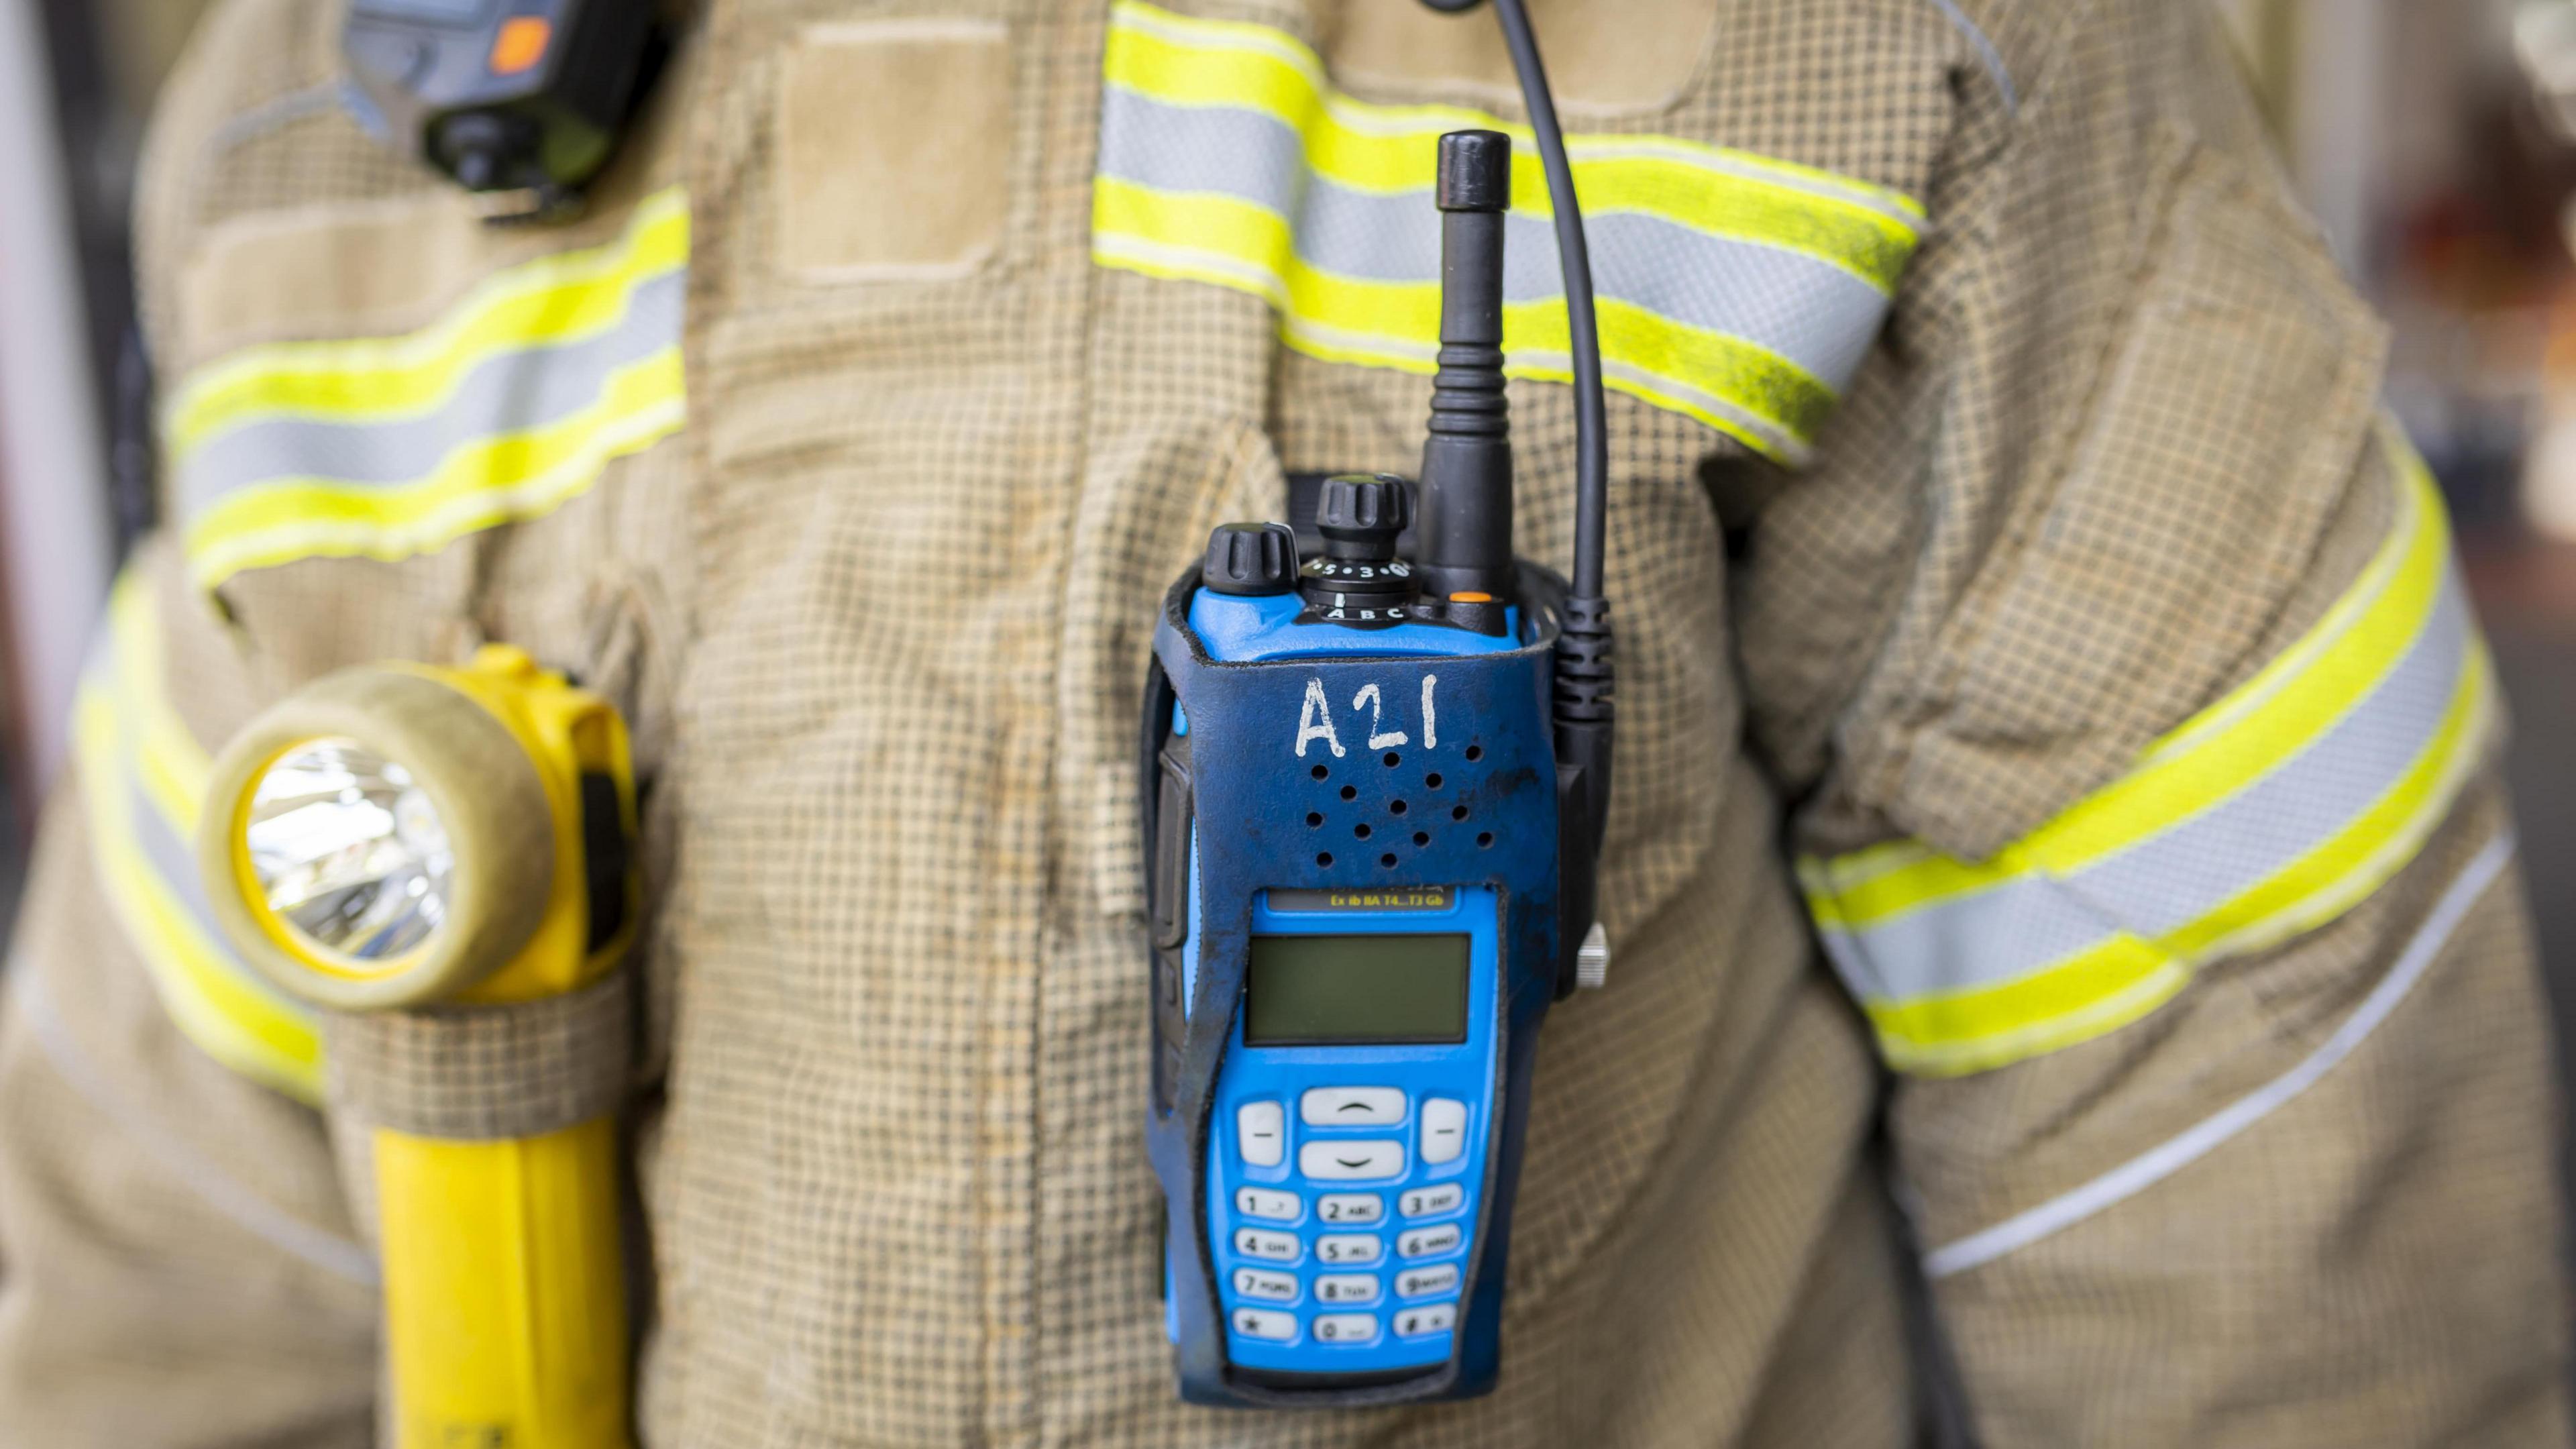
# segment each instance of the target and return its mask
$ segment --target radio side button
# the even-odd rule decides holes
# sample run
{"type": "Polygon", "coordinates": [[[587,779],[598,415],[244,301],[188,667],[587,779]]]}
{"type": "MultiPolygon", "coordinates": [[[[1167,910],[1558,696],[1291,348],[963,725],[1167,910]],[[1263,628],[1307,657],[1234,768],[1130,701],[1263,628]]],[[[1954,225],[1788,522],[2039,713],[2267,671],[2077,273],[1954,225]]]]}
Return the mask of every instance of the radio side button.
{"type": "Polygon", "coordinates": [[[1244,1161],[1251,1166],[1267,1167],[1280,1165],[1285,1155],[1285,1122],[1283,1105],[1275,1099],[1243,1103],[1238,1109],[1236,1123],[1239,1149],[1244,1161]]]}
{"type": "Polygon", "coordinates": [[[1439,1165],[1456,1160],[1465,1151],[1468,1111],[1465,1103],[1456,1099],[1432,1098],[1423,1104],[1419,1151],[1426,1164],[1439,1165]]]}

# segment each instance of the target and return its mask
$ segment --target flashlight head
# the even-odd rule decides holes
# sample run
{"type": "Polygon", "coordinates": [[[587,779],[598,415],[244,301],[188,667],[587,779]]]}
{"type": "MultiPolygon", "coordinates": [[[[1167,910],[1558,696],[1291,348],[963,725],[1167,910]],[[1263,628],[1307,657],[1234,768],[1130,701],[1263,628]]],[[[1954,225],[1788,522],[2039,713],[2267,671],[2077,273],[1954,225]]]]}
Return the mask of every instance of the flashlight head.
{"type": "Polygon", "coordinates": [[[530,944],[555,892],[558,842],[578,836],[560,824],[562,788],[550,790],[534,741],[484,698],[501,685],[452,671],[374,665],[326,677],[257,717],[218,758],[198,846],[212,911],[242,957],[288,992],[319,1005],[350,1011],[417,1006],[451,998],[489,977],[530,944]]]}
{"type": "Polygon", "coordinates": [[[348,737],[308,740],[276,758],[252,788],[242,835],[251,873],[266,909],[310,948],[359,962],[396,963],[424,944],[448,918],[455,885],[455,849],[440,812],[409,769],[348,737]]]}

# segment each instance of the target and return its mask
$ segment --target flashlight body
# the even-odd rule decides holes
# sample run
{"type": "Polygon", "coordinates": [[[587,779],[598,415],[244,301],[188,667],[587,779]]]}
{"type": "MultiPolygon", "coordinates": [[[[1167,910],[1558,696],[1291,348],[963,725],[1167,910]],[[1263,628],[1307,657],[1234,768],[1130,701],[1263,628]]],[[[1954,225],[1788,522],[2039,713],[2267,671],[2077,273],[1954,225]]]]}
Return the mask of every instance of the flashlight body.
{"type": "MultiPolygon", "coordinates": [[[[492,1443],[527,1449],[622,1449],[629,1444],[629,1337],[620,1247],[616,1124],[606,1115],[545,1136],[485,1141],[435,1139],[381,1129],[374,1134],[387,1356],[402,1449],[492,1443]]],[[[416,669],[468,695],[511,730],[537,766],[554,823],[555,861],[546,909],[526,947],[487,979],[456,994],[458,1005],[509,1006],[579,990],[613,970],[631,932],[632,911],[621,907],[604,938],[590,897],[599,884],[631,894],[625,860],[604,874],[589,857],[604,832],[583,814],[604,808],[600,780],[614,789],[620,839],[634,834],[631,768],[622,721],[607,704],[542,672],[518,651],[488,650],[467,670],[416,669]]]]}
{"type": "Polygon", "coordinates": [[[373,1139],[385,1301],[385,1346],[400,1449],[499,1444],[530,1449],[619,1449],[627,1443],[628,1338],[619,1242],[615,1120],[604,1116],[549,1135],[492,1141],[441,1140],[379,1129],[373,1139]]]}
{"type": "MultiPolygon", "coordinates": [[[[343,1013],[405,1008],[508,1009],[574,993],[613,971],[634,932],[636,811],[627,736],[616,709],[510,648],[494,646],[460,669],[391,662],[326,677],[253,721],[219,758],[201,854],[220,920],[248,959],[288,991],[343,1013]],[[404,767],[453,841],[456,873],[449,915],[407,954],[380,961],[348,957],[298,930],[272,906],[247,840],[255,793],[273,765],[303,746],[346,739],[404,767]]],[[[394,1449],[625,1449],[631,1443],[617,1123],[609,1113],[526,1137],[460,1140],[376,1126],[371,1141],[384,1298],[389,1430],[394,1449]]]]}

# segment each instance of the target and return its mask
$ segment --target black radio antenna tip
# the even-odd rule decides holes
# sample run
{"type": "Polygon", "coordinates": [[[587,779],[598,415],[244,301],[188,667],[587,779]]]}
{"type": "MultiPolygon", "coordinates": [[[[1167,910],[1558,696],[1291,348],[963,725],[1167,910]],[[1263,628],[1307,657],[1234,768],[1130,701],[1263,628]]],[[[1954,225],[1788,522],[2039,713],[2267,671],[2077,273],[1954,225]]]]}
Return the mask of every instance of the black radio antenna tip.
{"type": "Polygon", "coordinates": [[[1441,211],[1502,212],[1510,206],[1511,138],[1500,132],[1488,130],[1463,130],[1446,133],[1439,138],[1435,200],[1441,211]]]}

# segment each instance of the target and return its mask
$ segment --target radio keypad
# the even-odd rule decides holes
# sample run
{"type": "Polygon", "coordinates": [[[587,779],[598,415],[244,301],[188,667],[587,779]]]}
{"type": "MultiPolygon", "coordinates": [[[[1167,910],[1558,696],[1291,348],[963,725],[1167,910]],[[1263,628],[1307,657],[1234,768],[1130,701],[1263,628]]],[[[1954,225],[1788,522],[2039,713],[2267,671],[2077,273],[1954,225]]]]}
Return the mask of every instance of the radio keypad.
{"type": "Polygon", "coordinates": [[[1238,1227],[1230,1245],[1238,1255],[1284,1266],[1234,1268],[1229,1323],[1239,1337],[1277,1343],[1366,1346],[1387,1335],[1411,1341],[1454,1329],[1464,1266],[1454,1258],[1468,1248],[1473,1212],[1469,1184],[1454,1179],[1404,1188],[1401,1181],[1418,1168],[1452,1164],[1465,1155],[1471,1114],[1465,1102],[1452,1098],[1411,1099],[1399,1088],[1336,1086],[1293,1093],[1300,1142],[1293,1160],[1288,1154],[1289,1104],[1272,1098],[1240,1105],[1236,1119],[1239,1158],[1249,1167],[1290,1166],[1291,1174],[1280,1187],[1239,1186],[1232,1197],[1237,1217],[1282,1227],[1238,1227]],[[1326,1192],[1309,1198],[1295,1190],[1304,1183],[1387,1181],[1398,1192],[1326,1192]],[[1347,1231],[1386,1222],[1391,1210],[1401,1220],[1452,1219],[1397,1232],[1392,1243],[1375,1233],[1347,1231]],[[1411,1121],[1405,1142],[1332,1129],[1400,1127],[1411,1121]],[[1390,1296],[1397,1301],[1392,1316],[1335,1310],[1378,1304],[1390,1296]],[[1387,1260],[1391,1248],[1400,1269],[1389,1278],[1365,1271],[1387,1260]],[[1252,1304],[1296,1304],[1302,1299],[1313,1307],[1304,1314],[1252,1304]]]}
{"type": "Polygon", "coordinates": [[[1455,1182],[1435,1186],[1408,1190],[1400,1197],[1400,1212],[1407,1218],[1416,1218],[1438,1216],[1456,1211],[1464,1201],[1464,1187],[1455,1182]]]}
{"type": "Polygon", "coordinates": [[[1327,1224],[1369,1225],[1381,1221],[1384,1213],[1383,1199],[1375,1194],[1330,1194],[1319,1198],[1317,1205],[1317,1219],[1327,1224]]]}
{"type": "Polygon", "coordinates": [[[1407,1231],[1398,1237],[1398,1252],[1407,1259],[1435,1256],[1451,1251],[1460,1246],[1464,1234],[1455,1223],[1407,1231]]]}
{"type": "Polygon", "coordinates": [[[1383,1251],[1382,1239],[1371,1235],[1328,1235],[1317,1239],[1315,1246],[1318,1261],[1327,1264],[1368,1264],[1378,1261],[1383,1251]]]}
{"type": "Polygon", "coordinates": [[[1297,1297],[1299,1280],[1291,1273],[1250,1268],[1238,1268],[1233,1275],[1233,1288],[1241,1297],[1289,1303],[1297,1297]]]}
{"type": "Polygon", "coordinates": [[[1288,1342],[1295,1337],[1297,1322],[1294,1314],[1273,1310],[1238,1308],[1232,1313],[1232,1323],[1235,1331],[1247,1337],[1288,1342]]]}
{"type": "Polygon", "coordinates": [[[1290,1192],[1246,1186],[1237,1190],[1235,1198],[1237,1212],[1246,1217],[1279,1221],[1293,1222],[1300,1216],[1301,1208],[1298,1196],[1290,1192]]]}
{"type": "Polygon", "coordinates": [[[1373,1275],[1331,1274],[1318,1277],[1314,1282],[1317,1302],[1343,1304],[1369,1304],[1378,1300],[1381,1290],[1379,1280],[1373,1275]]]}
{"type": "Polygon", "coordinates": [[[1363,1343],[1375,1340],[1379,1331],[1377,1318],[1370,1313],[1318,1314],[1313,1323],[1313,1335],[1320,1343],[1363,1343]]]}
{"type": "Polygon", "coordinates": [[[1243,1256],[1281,1262],[1295,1262],[1300,1255],[1301,1249],[1298,1238],[1291,1233],[1249,1228],[1237,1229],[1234,1238],[1234,1249],[1243,1256]]]}
{"type": "Polygon", "coordinates": [[[1424,1297],[1456,1289],[1459,1282],[1459,1269],[1454,1263],[1407,1269],[1395,1275],[1395,1288],[1398,1296],[1409,1299],[1424,1297]]]}

